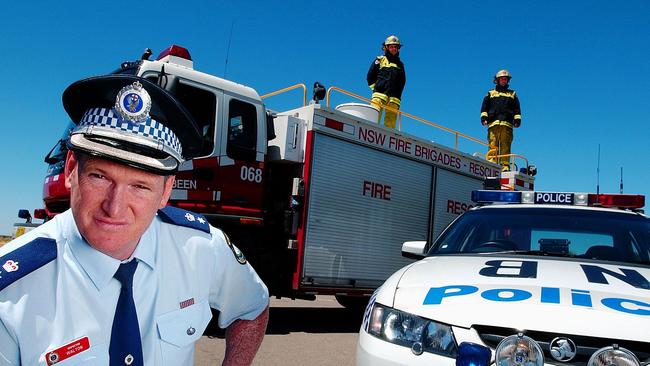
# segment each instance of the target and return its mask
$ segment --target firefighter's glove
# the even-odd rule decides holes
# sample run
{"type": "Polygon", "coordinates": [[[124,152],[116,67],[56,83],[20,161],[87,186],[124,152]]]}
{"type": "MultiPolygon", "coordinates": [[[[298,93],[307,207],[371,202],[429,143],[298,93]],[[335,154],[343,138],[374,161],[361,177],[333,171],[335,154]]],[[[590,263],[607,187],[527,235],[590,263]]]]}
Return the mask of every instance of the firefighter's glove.
{"type": "Polygon", "coordinates": [[[519,119],[515,119],[514,122],[514,127],[516,128],[520,127],[521,123],[521,120],[519,119]]]}

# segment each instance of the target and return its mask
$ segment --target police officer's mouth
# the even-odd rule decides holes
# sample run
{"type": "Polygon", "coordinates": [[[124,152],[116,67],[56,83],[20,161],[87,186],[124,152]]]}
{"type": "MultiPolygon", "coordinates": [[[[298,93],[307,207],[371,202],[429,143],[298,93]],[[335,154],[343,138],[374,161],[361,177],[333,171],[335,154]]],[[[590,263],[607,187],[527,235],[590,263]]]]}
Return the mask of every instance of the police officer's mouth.
{"type": "Polygon", "coordinates": [[[128,224],[128,222],[121,220],[115,220],[104,218],[100,218],[94,217],[93,220],[95,224],[96,225],[104,229],[113,230],[120,230],[125,228],[128,224]]]}

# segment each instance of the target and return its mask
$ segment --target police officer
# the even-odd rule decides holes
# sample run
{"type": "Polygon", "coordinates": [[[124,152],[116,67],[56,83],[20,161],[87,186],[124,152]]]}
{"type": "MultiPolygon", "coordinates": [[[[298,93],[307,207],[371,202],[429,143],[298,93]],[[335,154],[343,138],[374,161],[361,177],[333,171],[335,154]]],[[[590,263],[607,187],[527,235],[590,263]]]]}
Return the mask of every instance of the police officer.
{"type": "Polygon", "coordinates": [[[63,94],[63,104],[71,119],[77,123],[68,142],[69,151],[65,165],[65,182],[71,193],[71,208],[48,222],[0,248],[0,365],[52,365],[56,364],[93,365],[192,365],[194,357],[194,344],[202,335],[211,317],[211,308],[219,310],[218,325],[227,329],[224,365],[250,364],[263,338],[268,318],[268,290],[241,253],[221,231],[209,225],[203,216],[166,205],[174,183],[174,174],[182,161],[196,156],[200,150],[201,134],[189,113],[166,91],[142,78],[125,75],[110,75],[81,80],[70,85],[63,94]]]}
{"type": "Polygon", "coordinates": [[[395,128],[397,116],[397,112],[400,108],[401,102],[401,97],[406,81],[406,77],[404,65],[399,56],[401,45],[400,41],[397,36],[391,35],[382,43],[383,55],[377,56],[371,65],[367,75],[367,82],[372,91],[371,103],[379,112],[379,121],[381,120],[382,112],[385,108],[384,125],[391,128],[395,128]]]}
{"type": "Polygon", "coordinates": [[[513,138],[513,127],[518,128],[521,124],[521,113],[519,100],[514,90],[509,89],[509,83],[511,79],[510,73],[506,70],[501,70],[495,74],[493,81],[496,85],[494,89],[490,90],[484,98],[482,103],[481,112],[481,124],[488,127],[488,138],[489,150],[487,156],[488,160],[502,165],[502,170],[507,172],[510,168],[510,161],[511,145],[513,138]]]}

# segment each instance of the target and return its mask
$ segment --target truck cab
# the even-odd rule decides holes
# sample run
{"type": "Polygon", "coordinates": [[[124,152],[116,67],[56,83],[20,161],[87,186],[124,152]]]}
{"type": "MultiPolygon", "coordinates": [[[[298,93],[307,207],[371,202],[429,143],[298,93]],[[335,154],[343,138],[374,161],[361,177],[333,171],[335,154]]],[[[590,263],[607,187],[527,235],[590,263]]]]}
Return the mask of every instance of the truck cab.
{"type": "Polygon", "coordinates": [[[266,110],[260,97],[254,89],[194,70],[192,60],[188,51],[180,46],[172,46],[165,50],[153,61],[143,60],[133,63],[125,63],[119,73],[133,73],[157,83],[176,97],[192,115],[204,137],[201,156],[183,164],[177,176],[171,199],[181,207],[198,212],[212,215],[214,219],[248,217],[254,220],[262,219],[265,159],[267,144],[266,110]]]}

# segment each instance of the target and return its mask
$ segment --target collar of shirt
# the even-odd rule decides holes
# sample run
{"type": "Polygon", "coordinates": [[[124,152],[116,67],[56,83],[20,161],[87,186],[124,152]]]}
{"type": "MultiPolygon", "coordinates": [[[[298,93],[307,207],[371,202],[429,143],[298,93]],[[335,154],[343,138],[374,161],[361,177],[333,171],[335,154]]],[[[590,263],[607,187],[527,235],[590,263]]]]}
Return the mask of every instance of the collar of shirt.
{"type": "MultiPolygon", "coordinates": [[[[95,249],[87,243],[78,230],[71,209],[60,215],[64,220],[65,224],[64,236],[74,257],[99,291],[105,287],[113,277],[122,261],[113,258],[95,249]]],[[[141,262],[146,264],[152,271],[155,267],[155,231],[153,227],[156,225],[156,217],[152,222],[142,236],[132,256],[141,262]]]]}

